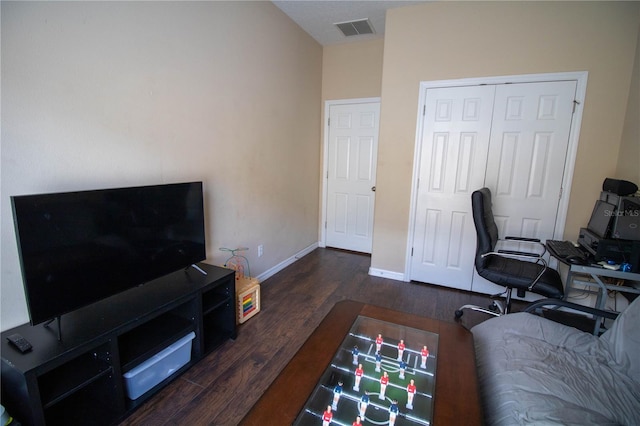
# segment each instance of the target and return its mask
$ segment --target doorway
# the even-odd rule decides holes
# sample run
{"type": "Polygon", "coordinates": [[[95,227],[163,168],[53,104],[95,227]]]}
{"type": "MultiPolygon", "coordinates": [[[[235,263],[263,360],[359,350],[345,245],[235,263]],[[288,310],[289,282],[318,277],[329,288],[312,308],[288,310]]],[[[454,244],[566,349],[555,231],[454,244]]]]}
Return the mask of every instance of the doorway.
{"type": "Polygon", "coordinates": [[[321,240],[324,246],[371,254],[372,248],[373,220],[375,201],[375,192],[380,110],[380,98],[367,98],[338,101],[327,101],[325,105],[325,126],[323,188],[323,214],[321,230],[321,240]]]}

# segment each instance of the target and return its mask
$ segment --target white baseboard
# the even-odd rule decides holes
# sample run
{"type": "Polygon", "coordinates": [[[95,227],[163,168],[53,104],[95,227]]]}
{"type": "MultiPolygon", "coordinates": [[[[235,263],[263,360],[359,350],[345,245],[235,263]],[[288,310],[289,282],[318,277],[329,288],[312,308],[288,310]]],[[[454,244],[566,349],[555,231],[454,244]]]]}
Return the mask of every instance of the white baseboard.
{"type": "Polygon", "coordinates": [[[317,248],[318,248],[318,243],[314,243],[287,259],[283,261],[266,271],[256,277],[260,283],[269,278],[308,254],[317,248]]]}
{"type": "Polygon", "coordinates": [[[405,281],[403,273],[396,272],[379,269],[370,267],[368,271],[369,275],[381,277],[395,280],[400,281],[405,281]]]}

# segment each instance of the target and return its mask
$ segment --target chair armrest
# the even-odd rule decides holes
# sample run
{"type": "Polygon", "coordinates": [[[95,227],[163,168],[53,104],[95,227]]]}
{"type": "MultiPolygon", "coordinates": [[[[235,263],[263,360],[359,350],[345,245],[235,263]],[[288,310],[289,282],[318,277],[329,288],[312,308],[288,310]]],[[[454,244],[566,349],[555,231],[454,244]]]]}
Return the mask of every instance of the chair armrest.
{"type": "Polygon", "coordinates": [[[611,319],[615,319],[620,314],[617,312],[608,311],[594,308],[558,299],[542,299],[531,304],[522,312],[534,313],[538,309],[546,306],[565,307],[578,311],[591,314],[595,316],[608,318],[611,319]]]}
{"type": "Polygon", "coordinates": [[[546,260],[539,255],[532,253],[522,252],[507,250],[499,250],[485,253],[481,255],[482,258],[493,255],[508,258],[525,259],[529,260],[532,258],[536,259],[536,263],[542,263],[545,269],[547,268],[547,264],[546,260]]]}
{"type": "MultiPolygon", "coordinates": [[[[496,245],[502,243],[520,243],[530,244],[530,249],[527,246],[527,250],[533,250],[539,249],[540,253],[528,252],[538,257],[542,257],[547,251],[546,245],[538,239],[534,238],[518,237],[512,236],[508,236],[502,239],[499,239],[496,245]]],[[[506,252],[512,250],[503,250],[506,252]]],[[[525,253],[526,252],[518,251],[521,253],[525,253]]]]}
{"type": "Polygon", "coordinates": [[[505,239],[508,240],[513,240],[523,242],[533,242],[542,244],[540,239],[532,238],[519,237],[511,236],[506,236],[505,239]]]}
{"type": "Polygon", "coordinates": [[[518,256],[522,256],[534,258],[539,258],[542,256],[541,255],[534,253],[518,251],[510,250],[498,250],[497,253],[518,256]]]}

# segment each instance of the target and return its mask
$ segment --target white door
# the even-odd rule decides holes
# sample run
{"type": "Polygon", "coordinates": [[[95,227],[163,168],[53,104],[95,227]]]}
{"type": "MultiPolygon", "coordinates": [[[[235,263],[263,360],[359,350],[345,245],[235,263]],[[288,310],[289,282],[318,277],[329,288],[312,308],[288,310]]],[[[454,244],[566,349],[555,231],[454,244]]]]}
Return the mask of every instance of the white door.
{"type": "Polygon", "coordinates": [[[476,87],[438,88],[427,90],[420,160],[419,183],[415,222],[411,271],[412,279],[462,289],[470,290],[473,270],[468,267],[474,263],[475,242],[473,219],[470,213],[470,199],[472,191],[482,186],[484,181],[490,136],[490,128],[495,86],[478,86],[476,87]]]}
{"type": "MultiPolygon", "coordinates": [[[[532,83],[497,86],[485,185],[492,190],[493,211],[501,236],[520,236],[544,240],[553,239],[569,139],[575,94],[577,85],[575,81],[532,83]]],[[[503,288],[487,281],[475,273],[471,290],[483,293],[499,293],[503,288]]],[[[514,244],[506,249],[525,250],[531,246],[514,244]]]]}
{"type": "Polygon", "coordinates": [[[326,230],[325,242],[326,246],[368,253],[372,250],[373,217],[374,213],[377,155],[380,107],[379,102],[334,105],[330,106],[329,121],[327,179],[326,230]]]}
{"type": "Polygon", "coordinates": [[[576,82],[527,83],[440,89],[438,96],[433,96],[430,88],[427,93],[422,149],[436,152],[420,154],[420,184],[417,194],[413,244],[414,250],[411,266],[411,279],[415,280],[485,293],[497,293],[502,289],[474,275],[475,231],[471,214],[471,192],[485,185],[492,190],[494,215],[501,235],[528,236],[545,239],[553,237],[559,203],[571,122],[576,82]],[[480,133],[486,140],[484,145],[476,144],[478,152],[474,152],[472,161],[451,148],[447,151],[438,147],[438,135],[458,132],[462,125],[454,121],[441,129],[439,120],[429,117],[430,104],[441,102],[436,99],[478,97],[474,92],[481,89],[486,91],[485,109],[479,110],[479,114],[486,119],[477,129],[487,128],[480,133]],[[451,190],[434,191],[432,175],[440,176],[443,181],[451,182],[451,190]],[[422,225],[423,216],[431,217],[432,224],[422,225]],[[469,182],[468,186],[459,186],[460,176],[469,182]],[[433,192],[441,195],[435,198],[433,192]]]}

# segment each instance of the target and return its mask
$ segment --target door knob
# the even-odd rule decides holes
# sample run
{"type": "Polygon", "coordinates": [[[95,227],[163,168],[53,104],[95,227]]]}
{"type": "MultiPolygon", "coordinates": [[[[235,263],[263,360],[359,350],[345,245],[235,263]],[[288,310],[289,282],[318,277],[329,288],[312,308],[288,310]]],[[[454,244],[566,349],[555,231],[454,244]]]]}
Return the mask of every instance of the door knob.
{"type": "Polygon", "coordinates": [[[373,186],[371,189],[372,192],[375,192],[376,190],[376,186],[373,186]]]}

